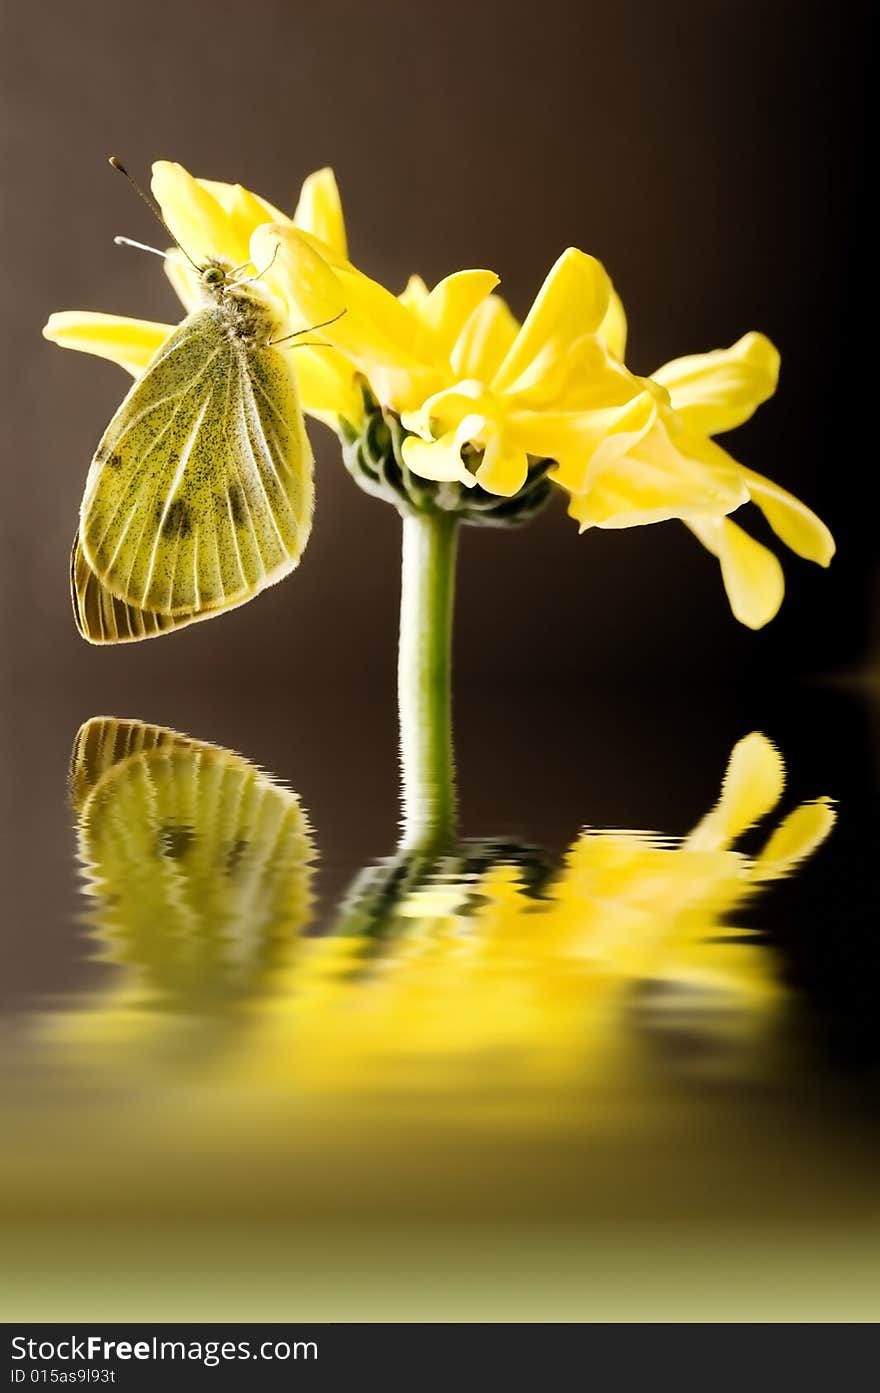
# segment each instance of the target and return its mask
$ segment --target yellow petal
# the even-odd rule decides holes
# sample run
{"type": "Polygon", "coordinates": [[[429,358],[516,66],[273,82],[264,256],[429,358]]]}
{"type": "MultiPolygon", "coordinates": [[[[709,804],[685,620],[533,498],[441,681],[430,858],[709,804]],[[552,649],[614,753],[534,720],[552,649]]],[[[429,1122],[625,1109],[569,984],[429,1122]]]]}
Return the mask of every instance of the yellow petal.
{"type": "Polygon", "coordinates": [[[654,379],[669,390],[672,405],[689,430],[712,435],[731,430],[749,419],[759,405],[773,395],[777,385],[780,361],[778,350],[764,335],[752,332],[746,335],[729,348],[681,358],[666,364],[653,374],[654,379]]]}
{"type": "Polygon", "coordinates": [[[610,294],[610,282],[606,272],[597,260],[574,248],[569,248],[557,261],[549,273],[516,339],[501,365],[493,385],[497,392],[515,390],[517,383],[550,340],[569,343],[596,331],[606,315],[610,294]]]}
{"type": "MultiPolygon", "coordinates": [[[[318,237],[338,258],[347,259],[347,238],[340,196],[334,172],[331,168],[325,167],[309,175],[304,182],[293,220],[297,227],[318,237]]],[[[280,219],[270,218],[261,221],[277,221],[280,219]]]]}
{"type": "Polygon", "coordinates": [[[81,311],[67,311],[52,314],[43,329],[43,336],[56,344],[113,361],[136,377],[140,374],[174,329],[173,325],[133,319],[109,314],[81,311]]]}
{"type": "Polygon", "coordinates": [[[488,492],[499,495],[509,497],[518,492],[526,481],[528,473],[528,458],[526,452],[510,444],[501,430],[493,434],[485,448],[482,461],[476,473],[477,482],[488,492]]]}
{"type": "Polygon", "coordinates": [[[611,286],[608,307],[604,317],[597,331],[598,335],[605,341],[610,352],[622,362],[625,356],[627,336],[627,323],[624,308],[620,298],[613,286],[611,286]]]}
{"type": "Polygon", "coordinates": [[[284,214],[267,201],[239,184],[228,184],[198,179],[199,185],[214,197],[227,216],[227,224],[223,239],[230,245],[239,249],[239,258],[235,264],[242,264],[248,259],[250,238],[257,227],[266,222],[288,221],[284,214]]]}
{"type": "Polygon", "coordinates": [[[159,161],[153,164],[152,190],[172,235],[184,252],[199,266],[215,256],[237,266],[249,259],[248,237],[243,237],[217,199],[181,165],[166,161],[159,161]]]}
{"type": "Polygon", "coordinates": [[[585,492],[572,493],[568,513],[578,522],[581,532],[590,527],[620,529],[677,519],[689,519],[702,512],[715,517],[714,504],[686,481],[663,479],[628,455],[611,469],[598,475],[585,492]]]}
{"type": "Polygon", "coordinates": [[[429,296],[430,290],[421,276],[414,274],[409,277],[409,279],[405,288],[398,298],[408,309],[418,314],[429,296]]]}
{"type": "Polygon", "coordinates": [[[777,614],[784,595],[784,577],[780,563],[773,553],[752,538],[727,517],[719,519],[687,519],[687,525],[707,549],[717,556],[721,564],[722,576],[733,614],[739,622],[753,629],[761,628],[777,614]]]}
{"type": "Polygon", "coordinates": [[[259,228],[253,238],[253,255],[264,260],[271,258],[277,243],[278,250],[273,269],[276,281],[283,286],[291,311],[291,317],[305,326],[322,324],[320,336],[351,357],[369,376],[373,364],[405,370],[421,366],[412,351],[418,325],[411,313],[386,289],[351,266],[331,266],[307,236],[289,226],[272,224],[259,228]],[[322,322],[341,316],[329,325],[322,322]]]}
{"type": "Polygon", "coordinates": [[[466,416],[473,420],[478,415],[483,419],[493,414],[494,405],[480,380],[461,381],[427,398],[417,410],[401,412],[401,420],[405,429],[418,435],[425,440],[431,440],[456,429],[466,416]]]}
{"type": "Polygon", "coordinates": [[[756,861],[754,869],[755,878],[761,880],[775,879],[786,874],[801,861],[812,854],[826,838],[834,826],[836,816],[830,799],[821,798],[813,802],[804,804],[791,813],[774,832],[756,861]]]}
{"type": "Polygon", "coordinates": [[[629,454],[645,436],[655,421],[655,406],[650,394],[645,393],[620,407],[574,412],[514,412],[507,415],[505,423],[510,436],[530,454],[555,460],[556,466],[551,475],[554,481],[571,492],[581,494],[587,490],[595,476],[610,468],[616,460],[629,454]]]}
{"type": "Polygon", "coordinates": [[[233,184],[199,178],[197,181],[201,187],[213,196],[226,213],[248,227],[247,237],[262,222],[287,221],[285,214],[267,200],[238,184],[233,184]]]}
{"type": "Polygon", "coordinates": [[[781,754],[762,732],[754,731],[738,742],[731,754],[718,803],[683,843],[688,850],[719,849],[728,845],[773,809],[779,801],[784,790],[785,770],[781,754]]]}
{"type": "MultiPolygon", "coordinates": [[[[739,506],[748,496],[734,461],[729,469],[714,461],[708,463],[681,446],[680,439],[672,436],[662,409],[623,454],[614,435],[597,448],[568,511],[584,527],[620,528],[679,518],[697,518],[707,513],[713,520],[739,506]]],[[[566,483],[565,476],[557,471],[558,482],[566,483]]]]}
{"type": "Polygon", "coordinates": [[[478,378],[485,382],[491,381],[511,347],[519,330],[519,325],[505,302],[500,296],[493,294],[479,304],[463,328],[452,351],[451,360],[454,373],[461,378],[478,378]]]}
{"type": "Polygon", "coordinates": [[[611,354],[605,341],[596,333],[571,341],[549,340],[535,357],[528,372],[518,380],[515,391],[507,394],[516,398],[516,409],[525,408],[538,411],[585,412],[608,407],[618,407],[635,400],[648,390],[652,396],[657,389],[649,381],[635,377],[611,354]]]}
{"type": "Polygon", "coordinates": [[[440,281],[420,304],[414,306],[420,325],[415,347],[420,356],[430,355],[438,359],[448,359],[464,326],[476,309],[499,283],[496,273],[486,270],[465,270],[451,275],[440,281]]]}
{"type": "Polygon", "coordinates": [[[832,534],[818,516],[797,498],[770,480],[748,469],[743,469],[743,475],[750,496],[763,512],[773,530],[788,547],[798,555],[826,567],[830,564],[836,548],[832,534]]]}
{"type": "Polygon", "coordinates": [[[285,351],[291,352],[303,410],[309,415],[335,428],[338,416],[356,424],[363,414],[363,400],[361,391],[349,360],[335,350],[328,348],[303,346],[298,348],[288,347],[285,351]]]}
{"type": "Polygon", "coordinates": [[[407,468],[421,477],[436,481],[458,481],[471,488],[475,483],[475,477],[465,466],[461,458],[461,449],[468,437],[468,419],[457,430],[448,432],[436,441],[427,441],[413,435],[407,437],[402,444],[402,457],[407,468]]]}

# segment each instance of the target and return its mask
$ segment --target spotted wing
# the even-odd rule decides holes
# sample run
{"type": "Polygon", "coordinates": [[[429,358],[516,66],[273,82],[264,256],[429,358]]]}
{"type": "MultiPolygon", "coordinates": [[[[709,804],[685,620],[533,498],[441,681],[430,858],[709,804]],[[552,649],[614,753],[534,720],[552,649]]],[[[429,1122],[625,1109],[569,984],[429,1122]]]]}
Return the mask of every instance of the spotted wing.
{"type": "MultiPolygon", "coordinates": [[[[134,638],[162,631],[161,616],[183,623],[244,602],[295,567],[309,533],[313,494],[311,457],[290,360],[280,351],[237,338],[229,312],[221,304],[191,314],[161,348],[114,415],[92,461],[81,510],[79,538],[83,560],[102,588],[128,608],[157,617],[143,621],[145,633],[127,633],[134,638]]],[[[132,616],[115,614],[124,641],[132,616]]],[[[91,613],[88,593],[79,615],[91,613]]]]}

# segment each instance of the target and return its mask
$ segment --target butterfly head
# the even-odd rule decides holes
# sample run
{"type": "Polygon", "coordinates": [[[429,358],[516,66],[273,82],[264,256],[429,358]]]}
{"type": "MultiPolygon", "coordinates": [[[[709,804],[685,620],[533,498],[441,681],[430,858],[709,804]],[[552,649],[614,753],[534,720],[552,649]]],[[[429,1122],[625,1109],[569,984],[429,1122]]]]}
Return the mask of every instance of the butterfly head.
{"type": "Polygon", "coordinates": [[[220,261],[213,260],[200,269],[199,275],[203,288],[210,293],[221,293],[226,287],[229,271],[220,261]]]}

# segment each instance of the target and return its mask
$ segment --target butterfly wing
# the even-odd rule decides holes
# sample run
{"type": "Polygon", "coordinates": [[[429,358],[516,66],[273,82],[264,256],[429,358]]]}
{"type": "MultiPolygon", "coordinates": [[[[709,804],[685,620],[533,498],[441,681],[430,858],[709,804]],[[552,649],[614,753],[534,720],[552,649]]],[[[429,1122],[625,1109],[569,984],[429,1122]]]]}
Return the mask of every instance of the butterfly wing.
{"type": "Polygon", "coordinates": [[[158,636],[206,619],[246,602],[247,596],[231,605],[224,604],[217,608],[171,615],[141,609],[120,599],[103,586],[89,566],[78,535],[71,550],[70,583],[72,607],[77,629],[82,638],[94,645],[134,642],[158,636]]]}
{"type": "MultiPolygon", "coordinates": [[[[242,603],[294,568],[309,535],[313,497],[312,460],[289,358],[277,350],[236,336],[229,309],[217,304],[189,316],[161,348],[114,415],[92,460],[81,510],[79,539],[83,562],[103,590],[126,607],[158,618],[135,621],[134,639],[163,631],[162,617],[181,623],[242,603]]],[[[84,594],[79,619],[89,626],[96,602],[80,565],[84,594]]],[[[124,641],[132,616],[113,611],[124,641]]],[[[74,554],[74,595],[79,592],[74,554]]],[[[99,603],[106,618],[110,598],[99,603]]]]}
{"type": "Polygon", "coordinates": [[[140,609],[120,599],[103,586],[89,566],[78,536],[74,542],[71,555],[71,601],[76,625],[81,637],[93,644],[132,642],[154,637],[198,621],[210,618],[219,611],[207,609],[202,612],[168,615],[140,609]]]}
{"type": "Polygon", "coordinates": [[[313,847],[307,818],[295,793],[237,754],[135,721],[98,717],[86,723],[76,736],[69,784],[77,818],[78,849],[92,911],[89,917],[101,940],[104,956],[134,969],[136,989],[158,1002],[174,1002],[188,1012],[244,998],[263,988],[310,918],[313,847]]]}

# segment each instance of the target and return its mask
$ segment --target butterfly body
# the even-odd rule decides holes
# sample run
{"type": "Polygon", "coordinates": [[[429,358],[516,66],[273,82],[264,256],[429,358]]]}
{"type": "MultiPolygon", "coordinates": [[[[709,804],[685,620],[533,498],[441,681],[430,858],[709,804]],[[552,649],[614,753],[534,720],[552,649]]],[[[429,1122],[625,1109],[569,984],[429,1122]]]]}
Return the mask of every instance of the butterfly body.
{"type": "Polygon", "coordinates": [[[72,605],[79,630],[91,643],[120,642],[149,637],[242,604],[296,566],[310,531],[313,495],[312,460],[289,355],[272,346],[280,325],[259,293],[232,280],[224,266],[212,261],[200,274],[204,302],[167,339],[125,398],[104,433],[89,469],[71,565],[72,605]]]}

